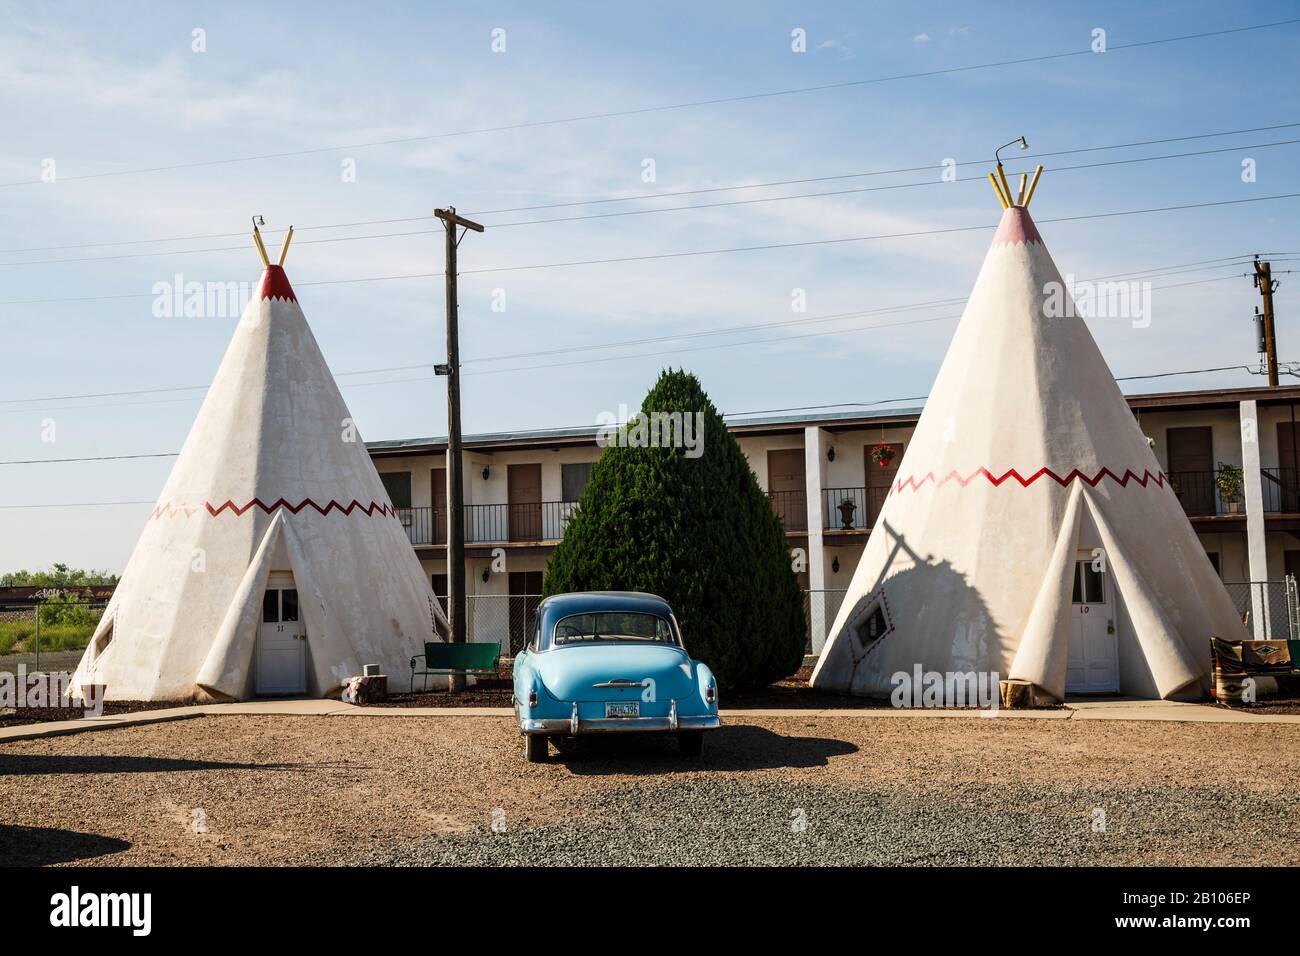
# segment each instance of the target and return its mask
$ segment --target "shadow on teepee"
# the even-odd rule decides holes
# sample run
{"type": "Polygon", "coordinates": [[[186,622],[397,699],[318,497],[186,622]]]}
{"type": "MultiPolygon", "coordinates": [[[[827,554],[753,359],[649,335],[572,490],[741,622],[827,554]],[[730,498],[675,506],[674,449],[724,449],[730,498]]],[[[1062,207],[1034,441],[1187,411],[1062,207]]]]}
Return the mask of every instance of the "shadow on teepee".
{"type": "Polygon", "coordinates": [[[910,675],[915,664],[928,670],[936,656],[933,649],[942,646],[947,669],[958,671],[997,671],[1003,640],[984,600],[952,562],[918,554],[888,521],[880,521],[872,534],[889,538],[888,552],[869,584],[854,581],[853,589],[862,596],[841,608],[818,668],[827,675],[816,684],[824,689],[864,696],[887,696],[893,687],[891,676],[900,670],[910,675]]]}

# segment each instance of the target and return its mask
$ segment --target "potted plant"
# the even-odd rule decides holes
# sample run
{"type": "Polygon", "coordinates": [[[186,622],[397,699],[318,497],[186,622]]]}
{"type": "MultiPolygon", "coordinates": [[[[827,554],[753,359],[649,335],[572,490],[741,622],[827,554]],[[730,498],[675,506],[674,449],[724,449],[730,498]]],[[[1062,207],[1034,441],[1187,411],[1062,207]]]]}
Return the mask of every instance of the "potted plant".
{"type": "Polygon", "coordinates": [[[852,530],[854,526],[853,520],[856,509],[856,504],[852,497],[844,497],[838,506],[842,521],[842,526],[841,530],[852,530]]]}
{"type": "Polygon", "coordinates": [[[887,443],[881,442],[871,447],[870,452],[871,458],[875,462],[882,468],[888,468],[896,457],[896,452],[895,447],[887,443]]]}
{"type": "Polygon", "coordinates": [[[1240,510],[1240,502],[1242,498],[1242,489],[1243,473],[1241,467],[1220,462],[1216,471],[1215,482],[1218,492],[1228,514],[1238,514],[1240,510]]]}

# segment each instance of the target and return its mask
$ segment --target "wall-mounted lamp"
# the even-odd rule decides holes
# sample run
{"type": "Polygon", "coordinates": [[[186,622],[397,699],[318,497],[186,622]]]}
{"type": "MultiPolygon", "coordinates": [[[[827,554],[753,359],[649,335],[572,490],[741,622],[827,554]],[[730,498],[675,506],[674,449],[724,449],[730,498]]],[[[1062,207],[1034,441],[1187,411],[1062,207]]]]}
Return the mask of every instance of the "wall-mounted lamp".
{"type": "Polygon", "coordinates": [[[489,567],[485,567],[482,572],[481,579],[484,584],[488,583],[490,579],[491,572],[489,567]]]}
{"type": "Polygon", "coordinates": [[[828,450],[827,455],[828,461],[833,462],[835,459],[835,451],[834,446],[830,446],[828,450]]]}
{"type": "Polygon", "coordinates": [[[485,465],[481,472],[483,480],[487,481],[490,477],[490,466],[485,465]]]}
{"type": "Polygon", "coordinates": [[[833,559],[831,567],[833,573],[838,573],[840,569],[840,564],[837,555],[833,559]]]}

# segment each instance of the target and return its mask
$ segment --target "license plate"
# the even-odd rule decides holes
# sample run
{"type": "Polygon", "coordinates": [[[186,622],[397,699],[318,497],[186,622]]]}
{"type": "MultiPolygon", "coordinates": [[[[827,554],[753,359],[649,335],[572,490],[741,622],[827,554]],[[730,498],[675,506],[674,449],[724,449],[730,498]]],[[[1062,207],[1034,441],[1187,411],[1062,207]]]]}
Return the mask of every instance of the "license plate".
{"type": "Polygon", "coordinates": [[[614,702],[606,703],[605,708],[606,718],[634,718],[639,717],[639,702],[614,702]]]}

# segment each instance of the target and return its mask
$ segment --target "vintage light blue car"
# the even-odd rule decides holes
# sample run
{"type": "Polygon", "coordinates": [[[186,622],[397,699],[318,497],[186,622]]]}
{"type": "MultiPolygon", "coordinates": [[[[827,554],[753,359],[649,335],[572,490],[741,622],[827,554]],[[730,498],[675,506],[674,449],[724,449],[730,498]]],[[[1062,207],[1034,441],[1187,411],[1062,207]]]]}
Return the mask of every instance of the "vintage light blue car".
{"type": "Polygon", "coordinates": [[[678,625],[668,603],[655,595],[632,592],[581,592],[553,596],[540,603],[527,645],[515,658],[513,699],[528,762],[542,762],[548,757],[550,738],[602,733],[674,733],[681,753],[693,757],[701,752],[704,731],[719,727],[717,683],[710,669],[687,654],[678,625]]]}

